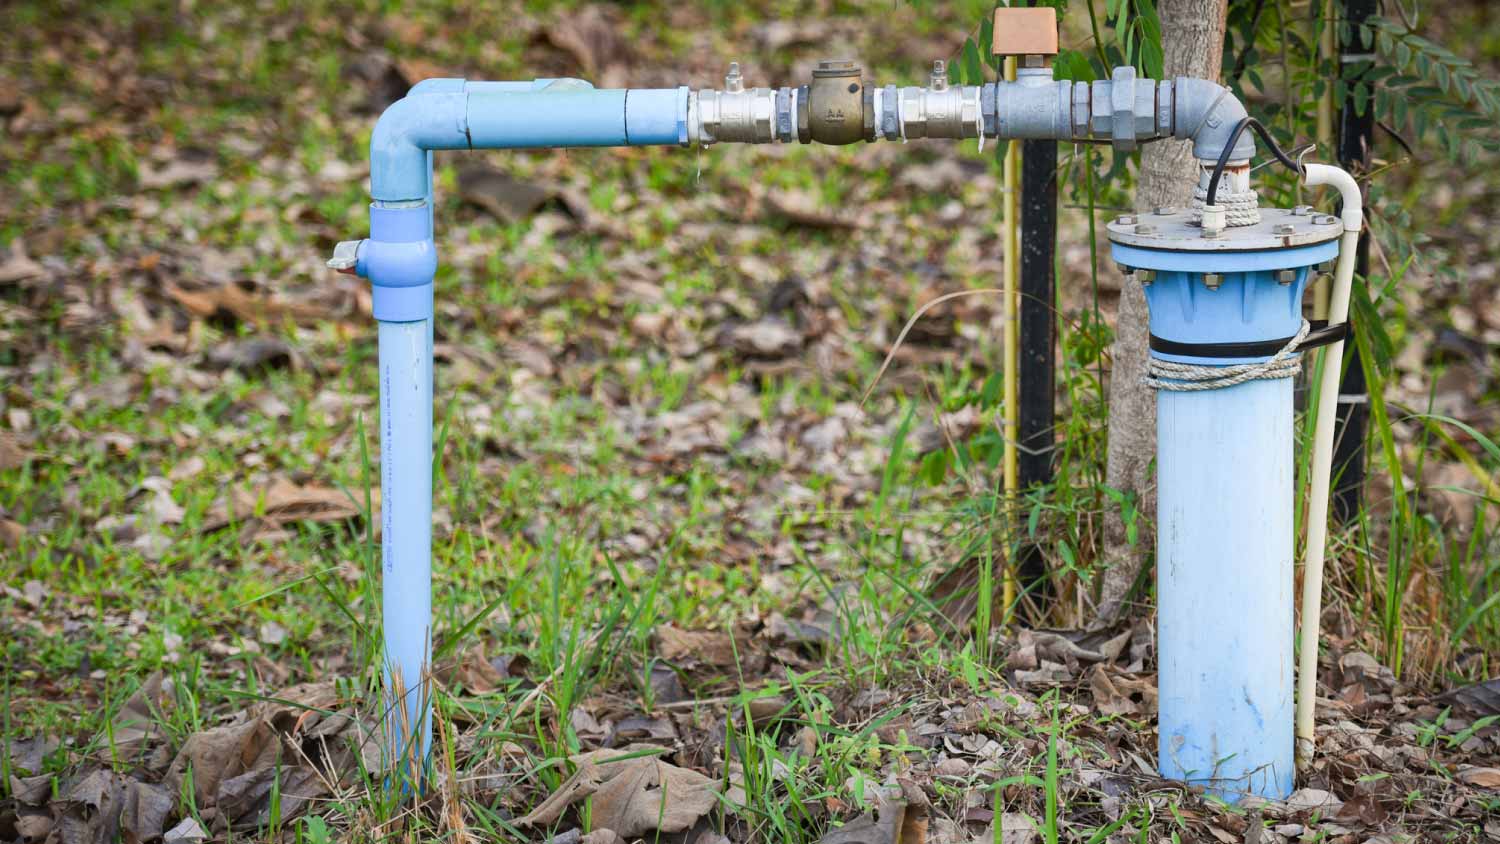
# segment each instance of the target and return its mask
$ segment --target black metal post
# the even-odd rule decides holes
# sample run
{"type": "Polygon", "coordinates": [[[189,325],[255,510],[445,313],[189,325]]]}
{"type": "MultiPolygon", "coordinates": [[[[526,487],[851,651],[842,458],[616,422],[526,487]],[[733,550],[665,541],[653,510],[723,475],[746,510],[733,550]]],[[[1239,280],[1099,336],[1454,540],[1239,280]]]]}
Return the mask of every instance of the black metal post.
{"type": "MultiPolygon", "coordinates": [[[[1055,279],[1055,248],[1057,228],[1057,145],[1055,141],[1030,140],[1023,142],[1020,209],[1019,326],[1018,441],[1018,483],[1021,492],[1050,482],[1053,476],[1055,376],[1054,361],[1056,314],[1055,279]]],[[[1039,548],[1022,545],[1019,556],[1020,587],[1043,595],[1047,574],[1045,560],[1039,548]]]]}
{"type": "MultiPolygon", "coordinates": [[[[1338,138],[1338,156],[1340,165],[1358,177],[1368,170],[1374,126],[1374,91],[1367,86],[1362,95],[1356,96],[1354,83],[1373,66],[1369,56],[1374,45],[1365,46],[1370,36],[1364,25],[1376,12],[1376,0],[1343,0],[1343,18],[1338,28],[1340,76],[1344,83],[1345,97],[1341,108],[1338,138]]],[[[1356,519],[1361,508],[1365,471],[1365,444],[1368,415],[1368,390],[1357,346],[1350,342],[1348,363],[1341,380],[1333,461],[1333,515],[1340,523],[1347,524],[1356,519]]],[[[1357,254],[1356,275],[1360,280],[1368,277],[1368,232],[1361,237],[1357,254]]]]}

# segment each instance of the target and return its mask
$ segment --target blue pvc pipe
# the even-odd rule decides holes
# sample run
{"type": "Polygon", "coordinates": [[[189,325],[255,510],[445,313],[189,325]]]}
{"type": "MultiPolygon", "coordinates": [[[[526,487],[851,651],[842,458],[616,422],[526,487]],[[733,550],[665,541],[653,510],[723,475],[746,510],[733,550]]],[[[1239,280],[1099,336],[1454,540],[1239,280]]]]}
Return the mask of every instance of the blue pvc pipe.
{"type": "Polygon", "coordinates": [[[686,145],[688,88],[597,90],[578,80],[538,80],[527,83],[468,82],[457,78],[420,82],[406,97],[391,105],[378,121],[371,140],[371,193],[377,201],[404,201],[428,198],[430,192],[429,151],[445,149],[496,149],[646,145],[686,145]]]}
{"type": "Polygon", "coordinates": [[[1292,400],[1293,378],[1251,381],[1230,388],[1200,392],[1157,391],[1157,604],[1159,723],[1159,769],[1163,777],[1202,785],[1232,803],[1249,794],[1279,800],[1291,794],[1295,772],[1293,756],[1293,501],[1294,465],[1292,400]]]}
{"type": "Polygon", "coordinates": [[[383,552],[383,648],[388,748],[402,786],[418,782],[430,748],[431,724],[429,673],[432,641],[431,616],[432,393],[433,283],[438,262],[434,240],[432,151],[458,149],[686,144],[688,89],[598,90],[579,80],[545,79],[528,82],[471,82],[460,79],[423,80],[381,116],[371,138],[371,236],[358,247],[356,273],[371,280],[379,340],[383,552]]]}
{"type": "MultiPolygon", "coordinates": [[[[1162,776],[1199,785],[1232,803],[1250,795],[1279,800],[1291,794],[1294,779],[1293,636],[1294,477],[1293,379],[1281,378],[1198,392],[1157,391],[1157,609],[1159,706],[1158,767],[1162,776]]],[[[1337,254],[1336,242],[1254,252],[1187,252],[1111,245],[1116,262],[1157,273],[1147,292],[1152,335],[1183,343],[1246,342],[1293,336],[1301,325],[1301,302],[1311,266],[1337,254]],[[1210,291],[1202,277],[1209,271],[1223,275],[1221,287],[1210,291]],[[1295,269],[1295,280],[1283,286],[1275,279],[1277,269],[1295,269]]],[[[1224,359],[1165,354],[1152,350],[1155,358],[1205,365],[1256,362],[1266,358],[1224,359]]]]}
{"type": "Polygon", "coordinates": [[[427,681],[431,649],[431,566],[432,384],[431,319],[402,322],[378,321],[382,489],[382,596],[387,749],[401,776],[420,782],[421,764],[430,745],[430,686],[427,681]]]}

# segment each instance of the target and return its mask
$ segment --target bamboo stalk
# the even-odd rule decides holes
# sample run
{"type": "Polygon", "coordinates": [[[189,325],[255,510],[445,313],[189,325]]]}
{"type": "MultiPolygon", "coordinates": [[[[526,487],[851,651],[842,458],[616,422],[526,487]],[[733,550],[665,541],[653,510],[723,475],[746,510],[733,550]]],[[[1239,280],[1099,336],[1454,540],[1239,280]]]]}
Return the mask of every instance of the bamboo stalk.
{"type": "MultiPolygon", "coordinates": [[[[1008,141],[1003,164],[1003,219],[1004,241],[1003,264],[1003,391],[1004,395],[1003,450],[1003,493],[1007,526],[1014,511],[1018,485],[1019,359],[1019,208],[1020,142],[1008,141]]],[[[1016,601],[1017,591],[1011,537],[1008,529],[1003,553],[1002,590],[1004,604],[1002,618],[1008,621],[1016,601]]],[[[1004,71],[1006,80],[1015,80],[1017,59],[1012,56],[1005,59],[1004,71]]]]}
{"type": "MultiPolygon", "coordinates": [[[[1324,90],[1318,101],[1317,108],[1316,141],[1320,149],[1333,149],[1336,143],[1333,124],[1334,96],[1333,86],[1325,81],[1324,90]]],[[[1322,29],[1318,42],[1318,64],[1337,60],[1335,0],[1323,0],[1321,18],[1322,29]]],[[[1313,296],[1313,319],[1328,319],[1331,287],[1328,275],[1319,275],[1314,283],[1313,296]]]]}

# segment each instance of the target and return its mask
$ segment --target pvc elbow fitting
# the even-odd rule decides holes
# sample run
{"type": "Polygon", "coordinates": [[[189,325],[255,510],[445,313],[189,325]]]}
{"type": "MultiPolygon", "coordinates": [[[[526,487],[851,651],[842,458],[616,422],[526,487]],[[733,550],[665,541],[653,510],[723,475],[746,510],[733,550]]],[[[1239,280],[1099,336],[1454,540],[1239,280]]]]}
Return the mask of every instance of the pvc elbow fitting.
{"type": "Polygon", "coordinates": [[[1351,174],[1339,167],[1313,163],[1304,166],[1304,182],[1309,186],[1330,185],[1339,191],[1342,204],[1341,214],[1345,232],[1358,232],[1362,230],[1362,196],[1358,183],[1351,174]]]}

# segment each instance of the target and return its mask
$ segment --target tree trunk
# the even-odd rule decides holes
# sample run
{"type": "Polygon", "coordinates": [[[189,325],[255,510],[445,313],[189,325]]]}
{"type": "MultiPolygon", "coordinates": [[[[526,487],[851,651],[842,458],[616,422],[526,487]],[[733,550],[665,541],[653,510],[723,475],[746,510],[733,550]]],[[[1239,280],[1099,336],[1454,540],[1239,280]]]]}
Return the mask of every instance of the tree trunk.
{"type": "MultiPolygon", "coordinates": [[[[1111,508],[1105,516],[1103,558],[1105,568],[1098,611],[1100,623],[1109,624],[1123,615],[1130,590],[1142,571],[1147,554],[1153,543],[1153,532],[1145,527],[1155,512],[1155,493],[1150,468],[1155,449],[1156,395],[1142,383],[1147,364],[1148,314],[1144,291],[1138,282],[1123,285],[1117,316],[1109,390],[1108,446],[1105,484],[1135,497],[1140,523],[1135,547],[1127,542],[1127,528],[1119,508],[1111,508]]],[[[1157,10],[1161,19],[1165,77],[1219,78],[1225,34],[1226,0],[1157,0],[1157,10]]],[[[1188,206],[1197,181],[1198,165],[1191,152],[1191,142],[1165,139],[1143,146],[1136,207],[1144,212],[1159,206],[1188,206]]]]}

